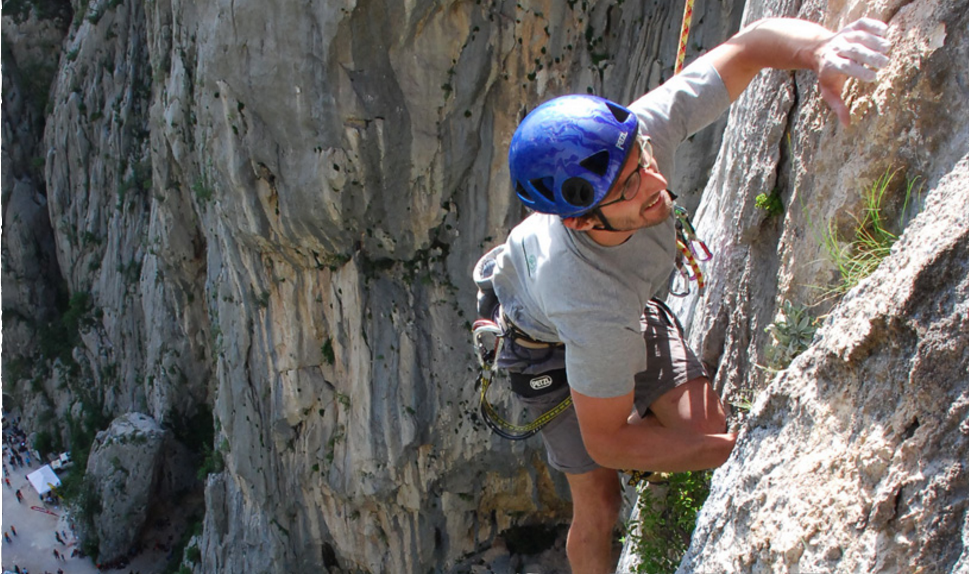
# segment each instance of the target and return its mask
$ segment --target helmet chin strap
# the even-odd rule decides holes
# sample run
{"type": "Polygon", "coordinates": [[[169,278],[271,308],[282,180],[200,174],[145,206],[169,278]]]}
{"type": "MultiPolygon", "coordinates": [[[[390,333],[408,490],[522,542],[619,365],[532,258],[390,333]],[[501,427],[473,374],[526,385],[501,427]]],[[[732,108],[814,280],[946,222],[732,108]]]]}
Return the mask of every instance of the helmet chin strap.
{"type": "Polygon", "coordinates": [[[600,226],[594,226],[593,229],[614,232],[619,231],[613,227],[598,207],[595,207],[590,211],[601,221],[602,225],[600,226]]]}

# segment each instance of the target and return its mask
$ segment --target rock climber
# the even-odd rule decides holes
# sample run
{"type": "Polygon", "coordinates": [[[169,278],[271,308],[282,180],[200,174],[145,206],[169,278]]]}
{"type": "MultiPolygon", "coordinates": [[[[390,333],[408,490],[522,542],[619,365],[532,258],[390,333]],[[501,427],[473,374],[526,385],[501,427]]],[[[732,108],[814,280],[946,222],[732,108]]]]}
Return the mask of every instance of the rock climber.
{"type": "Polygon", "coordinates": [[[887,25],[872,19],[860,19],[835,33],[809,21],[775,18],[752,23],[651,92],[626,107],[595,96],[563,96],[544,103],[527,115],[517,128],[509,148],[509,168],[516,195],[533,213],[514,228],[504,243],[485,255],[495,260],[491,282],[500,305],[499,320],[509,334],[498,364],[512,373],[536,376],[535,392],[519,398],[533,411],[543,412],[570,394],[574,405],[541,429],[550,465],[566,474],[573,503],[573,518],[567,538],[567,555],[574,574],[601,574],[613,571],[612,537],[622,499],[617,469],[674,472],[716,468],[728,460],[737,436],[727,432],[725,410],[702,364],[688,346],[676,316],[655,297],[666,295],[676,253],[673,202],[666,175],[673,173],[674,149],[689,136],[718,118],[763,68],[812,70],[817,74],[821,96],[845,126],[851,118],[840,93],[848,77],[873,82],[877,70],[888,62],[887,25]]]}

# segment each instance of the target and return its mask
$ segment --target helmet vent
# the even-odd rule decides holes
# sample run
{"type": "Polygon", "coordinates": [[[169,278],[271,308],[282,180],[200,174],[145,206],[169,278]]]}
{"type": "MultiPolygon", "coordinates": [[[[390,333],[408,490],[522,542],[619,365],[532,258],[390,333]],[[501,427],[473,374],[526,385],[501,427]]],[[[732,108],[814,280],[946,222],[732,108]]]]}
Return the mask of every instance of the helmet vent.
{"type": "Polygon", "coordinates": [[[621,107],[611,103],[606,103],[606,105],[616,119],[620,123],[624,123],[628,117],[630,113],[629,111],[621,107]]]}
{"type": "Polygon", "coordinates": [[[595,197],[594,188],[590,182],[580,177],[574,177],[565,181],[562,185],[562,196],[568,203],[577,207],[587,207],[593,204],[595,197]]]}
{"type": "Polygon", "coordinates": [[[553,191],[546,181],[546,180],[551,178],[538,178],[530,181],[533,187],[549,201],[555,202],[555,200],[553,191]]]}
{"type": "Polygon", "coordinates": [[[608,151],[603,150],[588,157],[580,162],[581,166],[599,177],[605,176],[608,169],[610,156],[608,151]]]}

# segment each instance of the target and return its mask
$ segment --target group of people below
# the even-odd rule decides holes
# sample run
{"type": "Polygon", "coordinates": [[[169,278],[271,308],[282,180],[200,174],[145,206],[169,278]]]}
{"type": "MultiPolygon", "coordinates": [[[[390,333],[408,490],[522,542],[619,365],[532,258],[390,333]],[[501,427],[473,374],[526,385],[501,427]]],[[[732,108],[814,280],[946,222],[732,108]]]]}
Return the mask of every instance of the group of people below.
{"type": "MultiPolygon", "coordinates": [[[[16,574],[30,574],[26,568],[20,568],[19,566],[15,565],[12,570],[16,574]]],[[[65,574],[63,569],[58,568],[55,574],[65,574]]],[[[54,574],[49,571],[45,569],[44,574],[54,574]]]]}
{"type": "MultiPolygon", "coordinates": [[[[13,470],[30,467],[32,462],[31,454],[31,450],[27,442],[27,437],[26,433],[19,425],[19,417],[13,423],[3,423],[4,466],[5,474],[9,474],[7,467],[8,463],[13,470]]],[[[37,460],[35,456],[33,460],[37,460]]]]}
{"type": "MultiPolygon", "coordinates": [[[[24,492],[25,488],[30,490],[28,476],[35,465],[41,462],[39,454],[34,451],[28,441],[28,433],[20,426],[21,418],[15,417],[9,421],[5,415],[2,427],[3,467],[3,486],[12,490],[18,503],[23,504],[27,503],[27,496],[24,492]]],[[[67,530],[53,531],[55,547],[50,550],[55,560],[66,562],[72,558],[84,557],[77,545],[72,526],[70,535],[67,530]]],[[[20,534],[15,525],[4,517],[3,545],[17,545],[20,534]]],[[[59,507],[61,500],[54,490],[46,493],[37,495],[44,511],[48,506],[59,507]]],[[[3,570],[21,574],[30,574],[31,570],[15,564],[3,570]]],[[[64,574],[64,568],[59,568],[54,572],[43,570],[43,574],[64,574]]]]}

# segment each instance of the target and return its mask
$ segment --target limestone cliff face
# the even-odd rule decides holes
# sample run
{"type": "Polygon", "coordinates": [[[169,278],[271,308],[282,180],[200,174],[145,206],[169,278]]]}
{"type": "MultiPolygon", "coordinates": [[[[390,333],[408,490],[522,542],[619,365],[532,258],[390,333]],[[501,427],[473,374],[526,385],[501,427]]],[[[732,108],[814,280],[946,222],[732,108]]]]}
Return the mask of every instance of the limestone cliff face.
{"type": "MultiPolygon", "coordinates": [[[[4,389],[31,420],[62,421],[57,438],[65,446],[123,413],[144,413],[188,443],[196,423],[212,412],[217,463],[207,481],[199,572],[420,572],[446,570],[468,554],[486,549],[511,525],[561,523],[569,514],[562,477],[548,473],[539,441],[513,445],[495,438],[477,421],[473,363],[467,339],[473,305],[470,267],[522,215],[506,184],[505,152],[516,123],[527,110],[555,94],[592,91],[627,101],[670,76],[680,12],[663,2],[319,2],[301,5],[273,1],[211,2],[95,0],[64,5],[52,35],[59,45],[47,109],[34,116],[45,128],[31,145],[12,136],[28,121],[16,106],[26,87],[14,77],[4,102],[4,335],[24,331],[16,352],[18,368],[5,373],[4,389]],[[8,189],[8,164],[7,153],[17,162],[36,157],[31,207],[18,207],[17,217],[40,214],[37,225],[16,226],[8,189]],[[46,271],[39,270],[10,231],[55,255],[46,271]],[[42,353],[28,343],[57,332],[61,344],[42,353]],[[35,286],[56,292],[63,282],[59,304],[41,305],[35,286]],[[5,311],[24,307],[24,318],[5,311]]],[[[724,40],[737,26],[741,11],[719,4],[698,8],[690,54],[724,40]]],[[[24,31],[54,19],[40,9],[4,19],[5,69],[8,26],[26,46],[38,37],[24,31]]],[[[691,145],[693,162],[710,164],[716,129],[691,145]]],[[[686,197],[699,190],[702,178],[689,170],[678,187],[686,197]]],[[[165,461],[183,475],[186,461],[165,461]]]]}

